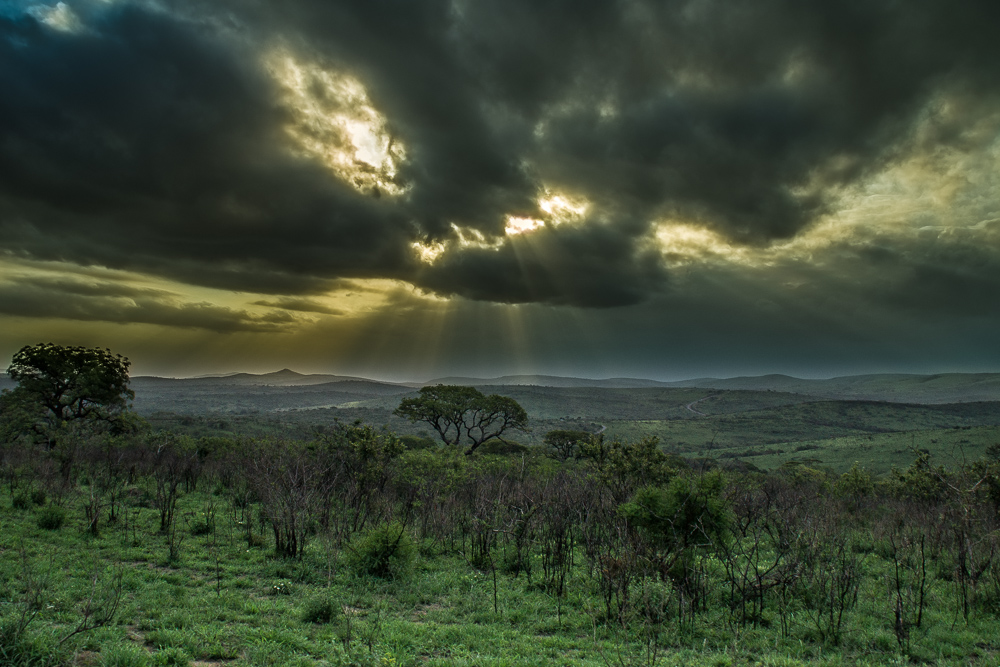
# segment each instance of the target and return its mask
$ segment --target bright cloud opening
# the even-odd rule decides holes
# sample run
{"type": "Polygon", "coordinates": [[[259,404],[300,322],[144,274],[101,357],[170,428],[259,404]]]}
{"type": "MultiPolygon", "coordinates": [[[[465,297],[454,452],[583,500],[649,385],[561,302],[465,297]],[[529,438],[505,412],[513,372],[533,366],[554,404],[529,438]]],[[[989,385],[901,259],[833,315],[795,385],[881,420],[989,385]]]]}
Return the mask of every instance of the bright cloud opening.
{"type": "Polygon", "coordinates": [[[459,247],[465,248],[491,249],[496,250],[504,244],[503,238],[491,241],[480,231],[472,228],[463,228],[453,223],[451,226],[456,236],[459,247]]]}
{"type": "Polygon", "coordinates": [[[539,208],[549,215],[555,224],[582,219],[590,209],[590,203],[583,199],[574,198],[561,194],[556,194],[546,191],[545,196],[538,200],[539,208]]]}
{"type": "Polygon", "coordinates": [[[418,241],[411,244],[419,260],[427,264],[433,264],[446,250],[446,245],[441,242],[427,244],[418,241]]]}
{"type": "Polygon", "coordinates": [[[544,221],[532,218],[512,216],[508,216],[505,229],[505,233],[509,236],[526,233],[539,228],[545,225],[544,221]]]}
{"type": "Polygon", "coordinates": [[[709,229],[688,223],[662,222],[656,226],[654,234],[657,245],[667,262],[672,265],[680,265],[712,257],[725,259],[731,261],[746,261],[747,250],[731,245],[724,237],[709,229]]]}
{"type": "Polygon", "coordinates": [[[363,84],[352,76],[296,60],[287,51],[277,50],[265,56],[265,64],[282,89],[285,106],[292,116],[285,129],[302,154],[320,159],[338,177],[364,193],[402,194],[407,188],[397,180],[398,167],[406,158],[405,148],[390,134],[387,120],[373,105],[363,84]]]}
{"type": "Polygon", "coordinates": [[[62,2],[58,2],[55,6],[39,5],[34,5],[28,8],[27,13],[40,22],[57,31],[73,33],[82,32],[84,27],[78,16],[72,10],[69,6],[62,2]]]}

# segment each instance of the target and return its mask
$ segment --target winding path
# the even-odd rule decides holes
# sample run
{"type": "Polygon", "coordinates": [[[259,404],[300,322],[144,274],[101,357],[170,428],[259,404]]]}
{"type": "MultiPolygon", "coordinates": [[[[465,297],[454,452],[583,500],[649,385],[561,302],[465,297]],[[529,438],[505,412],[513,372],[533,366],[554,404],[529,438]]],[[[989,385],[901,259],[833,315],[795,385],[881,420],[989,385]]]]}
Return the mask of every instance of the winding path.
{"type": "Polygon", "coordinates": [[[714,394],[711,394],[696,400],[686,405],[686,409],[700,416],[708,416],[707,414],[696,410],[693,406],[716,395],[714,394]]]}

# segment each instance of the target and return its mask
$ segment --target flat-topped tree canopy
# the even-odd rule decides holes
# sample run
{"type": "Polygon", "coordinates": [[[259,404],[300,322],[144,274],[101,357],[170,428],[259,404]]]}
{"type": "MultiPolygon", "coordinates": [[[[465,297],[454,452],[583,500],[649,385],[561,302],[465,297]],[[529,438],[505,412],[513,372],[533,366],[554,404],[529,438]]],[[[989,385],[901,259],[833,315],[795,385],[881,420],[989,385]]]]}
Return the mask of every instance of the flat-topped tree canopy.
{"type": "Polygon", "coordinates": [[[81,420],[110,420],[128,408],[128,401],[134,398],[134,393],[129,387],[129,374],[130,360],[107,349],[39,343],[21,348],[13,357],[7,372],[19,385],[12,393],[22,400],[38,406],[44,414],[44,419],[54,426],[60,423],[81,420]]]}
{"type": "Polygon", "coordinates": [[[473,387],[466,386],[437,385],[420,388],[418,397],[404,398],[394,413],[413,422],[421,421],[431,425],[446,444],[461,446],[465,441],[469,446],[465,454],[471,454],[483,443],[493,439],[503,439],[502,435],[511,429],[526,430],[528,417],[526,411],[512,398],[494,394],[488,396],[473,387]]]}

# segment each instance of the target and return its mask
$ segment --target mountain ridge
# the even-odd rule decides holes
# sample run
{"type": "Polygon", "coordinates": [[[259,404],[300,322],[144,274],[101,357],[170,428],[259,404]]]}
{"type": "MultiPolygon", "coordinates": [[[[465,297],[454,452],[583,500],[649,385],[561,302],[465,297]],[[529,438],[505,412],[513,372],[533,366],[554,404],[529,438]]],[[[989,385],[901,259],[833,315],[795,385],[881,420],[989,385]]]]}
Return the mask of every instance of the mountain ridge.
{"type": "MultiPolygon", "coordinates": [[[[401,393],[436,384],[457,384],[481,387],[530,386],[569,388],[639,389],[648,388],[692,388],[721,390],[778,391],[827,399],[850,400],[877,400],[902,403],[941,403],[983,401],[1000,401],[1000,373],[953,373],[919,374],[896,373],[848,375],[821,379],[804,379],[782,374],[720,378],[700,378],[672,381],[622,377],[598,379],[536,374],[521,374],[486,378],[455,376],[436,378],[426,382],[391,382],[355,376],[328,374],[305,374],[286,369],[263,374],[243,373],[183,378],[169,378],[154,376],[133,376],[133,389],[160,387],[189,387],[208,392],[214,388],[299,387],[340,384],[342,389],[354,392],[401,393]]],[[[15,384],[6,373],[0,373],[0,388],[13,388],[15,384]]]]}

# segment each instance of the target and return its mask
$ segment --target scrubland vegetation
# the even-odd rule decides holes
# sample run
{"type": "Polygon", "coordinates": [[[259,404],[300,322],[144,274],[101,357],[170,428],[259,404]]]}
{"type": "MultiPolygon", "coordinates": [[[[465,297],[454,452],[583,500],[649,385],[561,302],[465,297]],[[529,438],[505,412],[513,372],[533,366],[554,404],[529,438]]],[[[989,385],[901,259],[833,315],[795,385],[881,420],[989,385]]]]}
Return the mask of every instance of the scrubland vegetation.
{"type": "Polygon", "coordinates": [[[655,440],[580,439],[565,456],[540,448],[467,456],[453,449],[409,438],[410,450],[391,433],[362,425],[340,425],[311,440],[191,438],[164,432],[74,433],[46,446],[9,441],[2,450],[3,493],[0,497],[0,660],[11,665],[319,664],[551,664],[643,665],[993,663],[1000,655],[999,467],[994,446],[984,458],[945,470],[926,453],[914,452],[912,464],[877,478],[860,466],[836,475],[800,463],[762,474],[666,455],[655,440]]]}
{"type": "Polygon", "coordinates": [[[591,422],[593,395],[576,387],[566,415],[556,419],[551,393],[532,388],[549,420],[532,419],[514,398],[463,388],[426,388],[400,403],[395,415],[432,427],[444,441],[331,419],[309,425],[306,417],[160,416],[151,423],[126,408],[128,360],[102,350],[41,345],[22,348],[10,369],[19,387],[0,396],[0,664],[14,667],[192,665],[768,665],[996,664],[1000,656],[1000,463],[995,403],[925,406],[806,400],[770,392],[644,392],[632,407],[634,418],[673,409],[682,417],[591,422]],[[508,439],[529,426],[536,431],[527,445],[508,439]]]}

